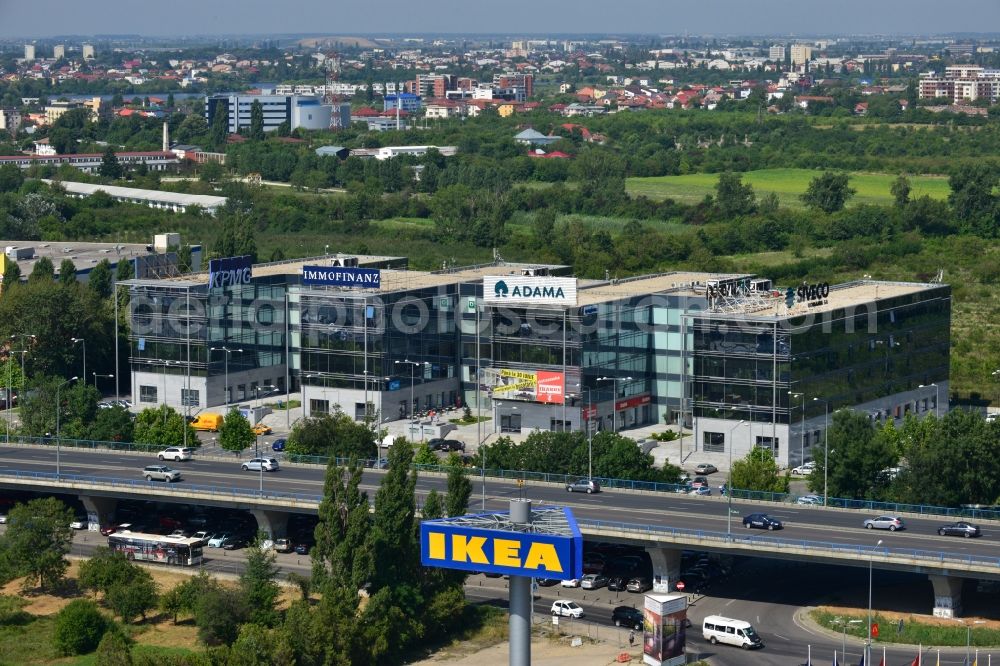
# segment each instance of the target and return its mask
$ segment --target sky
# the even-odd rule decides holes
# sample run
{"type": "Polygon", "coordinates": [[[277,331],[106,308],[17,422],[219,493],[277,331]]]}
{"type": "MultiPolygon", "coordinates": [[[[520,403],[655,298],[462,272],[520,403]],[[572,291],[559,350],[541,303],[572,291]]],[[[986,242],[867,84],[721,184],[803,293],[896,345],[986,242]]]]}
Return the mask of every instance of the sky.
{"type": "Polygon", "coordinates": [[[135,34],[151,36],[298,33],[344,35],[476,33],[557,34],[576,33],[719,34],[811,34],[917,34],[1000,31],[1000,0],[697,0],[335,0],[171,0],[167,2],[144,2],[132,0],[0,0],[0,38],[42,37],[60,35],[135,34]]]}

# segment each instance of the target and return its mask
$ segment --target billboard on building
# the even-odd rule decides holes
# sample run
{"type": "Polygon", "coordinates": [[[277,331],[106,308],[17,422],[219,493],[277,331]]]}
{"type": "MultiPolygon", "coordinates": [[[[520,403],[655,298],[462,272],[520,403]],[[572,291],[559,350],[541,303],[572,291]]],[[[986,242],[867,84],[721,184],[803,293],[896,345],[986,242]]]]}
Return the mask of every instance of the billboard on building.
{"type": "Polygon", "coordinates": [[[682,594],[670,594],[664,595],[653,594],[645,596],[643,630],[643,663],[653,666],[678,666],[685,663],[685,650],[687,615],[687,596],[682,594]]]}
{"type": "Polygon", "coordinates": [[[376,289],[381,288],[381,271],[378,269],[351,267],[317,266],[303,266],[302,271],[302,281],[303,285],[318,286],[353,287],[376,289]]]}
{"type": "Polygon", "coordinates": [[[563,404],[565,399],[565,376],[562,372],[542,371],[526,371],[507,369],[483,370],[487,377],[487,384],[491,392],[492,397],[496,399],[530,401],[551,404],[563,404]]]}
{"type": "Polygon", "coordinates": [[[209,287],[212,288],[239,285],[247,285],[251,284],[252,266],[252,256],[244,254],[244,256],[215,259],[209,261],[209,287]]]}
{"type": "Polygon", "coordinates": [[[541,511],[559,514],[556,521],[546,520],[546,525],[551,527],[561,521],[566,529],[534,532],[488,526],[503,525],[506,514],[476,515],[425,521],[420,525],[421,563],[425,566],[515,576],[568,579],[582,577],[582,561],[583,539],[570,510],[564,507],[549,507],[541,511]]]}
{"type": "Polygon", "coordinates": [[[484,277],[483,294],[485,303],[496,305],[515,305],[519,306],[536,305],[577,306],[577,278],[562,278],[543,276],[495,276],[493,277],[484,277]]]}

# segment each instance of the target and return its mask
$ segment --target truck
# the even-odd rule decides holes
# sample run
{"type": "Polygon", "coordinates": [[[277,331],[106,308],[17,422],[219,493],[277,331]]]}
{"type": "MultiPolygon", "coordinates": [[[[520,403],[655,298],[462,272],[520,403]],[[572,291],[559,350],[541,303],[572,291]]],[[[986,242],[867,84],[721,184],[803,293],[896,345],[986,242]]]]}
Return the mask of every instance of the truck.
{"type": "Polygon", "coordinates": [[[195,430],[217,432],[220,428],[223,422],[223,415],[216,413],[210,413],[206,412],[198,415],[192,422],[191,425],[195,430]]]}

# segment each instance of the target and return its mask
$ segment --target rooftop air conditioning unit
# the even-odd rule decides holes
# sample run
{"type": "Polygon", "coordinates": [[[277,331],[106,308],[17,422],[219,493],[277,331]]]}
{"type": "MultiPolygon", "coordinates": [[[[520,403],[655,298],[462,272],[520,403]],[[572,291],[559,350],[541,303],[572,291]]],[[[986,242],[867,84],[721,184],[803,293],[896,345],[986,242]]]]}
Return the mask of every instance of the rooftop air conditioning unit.
{"type": "Polygon", "coordinates": [[[536,277],[547,276],[549,273],[549,269],[546,267],[533,267],[531,268],[522,269],[521,275],[527,277],[536,277]]]}
{"type": "Polygon", "coordinates": [[[331,264],[332,266],[341,267],[356,267],[359,265],[359,261],[357,257],[351,256],[346,257],[336,257],[332,259],[331,264]]]}

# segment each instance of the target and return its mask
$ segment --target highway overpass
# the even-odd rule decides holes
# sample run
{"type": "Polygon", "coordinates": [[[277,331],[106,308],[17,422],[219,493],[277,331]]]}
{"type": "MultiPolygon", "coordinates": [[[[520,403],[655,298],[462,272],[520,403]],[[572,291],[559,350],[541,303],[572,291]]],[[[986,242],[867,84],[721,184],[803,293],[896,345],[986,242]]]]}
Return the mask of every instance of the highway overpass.
{"type": "MultiPolygon", "coordinates": [[[[936,615],[949,616],[961,613],[961,584],[964,578],[1000,580],[1000,524],[984,523],[982,539],[939,537],[936,531],[946,518],[906,517],[908,530],[893,533],[865,531],[861,523],[871,513],[791,504],[734,501],[730,517],[726,498],[612,490],[593,495],[568,494],[562,485],[529,482],[523,489],[515,482],[487,477],[484,500],[480,482],[473,476],[474,490],[469,512],[506,510],[510,497],[528,496],[538,504],[570,505],[588,540],[626,542],[647,547],[656,574],[675,581],[683,548],[793,560],[812,561],[928,573],[934,588],[936,615]],[[742,527],[742,515],[762,510],[782,520],[786,528],[779,532],[752,532],[742,527]]],[[[55,469],[55,450],[49,447],[0,446],[0,488],[76,494],[102,524],[110,521],[117,499],[135,499],[238,508],[252,512],[262,529],[280,536],[290,513],[317,513],[326,468],[313,465],[287,465],[274,474],[241,471],[238,458],[199,459],[171,465],[184,471],[184,480],[172,485],[142,480],[141,467],[156,461],[153,455],[92,450],[62,449],[58,476],[55,469]]],[[[417,484],[418,504],[433,488],[444,493],[447,483],[441,474],[421,474],[417,484]]],[[[361,487],[373,498],[384,471],[366,470],[361,487]]]]}

